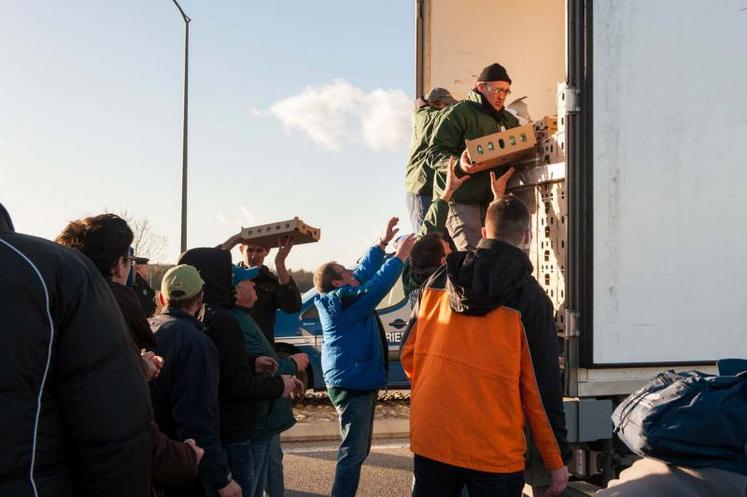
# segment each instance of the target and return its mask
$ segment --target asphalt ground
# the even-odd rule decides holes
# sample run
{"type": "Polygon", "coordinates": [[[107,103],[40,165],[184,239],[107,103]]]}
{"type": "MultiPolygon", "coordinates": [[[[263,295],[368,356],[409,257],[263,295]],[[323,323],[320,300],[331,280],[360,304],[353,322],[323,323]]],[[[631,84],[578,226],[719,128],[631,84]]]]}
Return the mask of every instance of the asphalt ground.
{"type": "MultiPolygon", "coordinates": [[[[322,497],[330,495],[336,460],[338,442],[298,442],[296,443],[284,443],[284,467],[286,491],[286,497],[322,497]]],[[[410,495],[412,480],[412,456],[407,439],[391,439],[373,443],[371,453],[362,467],[360,484],[357,497],[390,497],[410,495]]]]}

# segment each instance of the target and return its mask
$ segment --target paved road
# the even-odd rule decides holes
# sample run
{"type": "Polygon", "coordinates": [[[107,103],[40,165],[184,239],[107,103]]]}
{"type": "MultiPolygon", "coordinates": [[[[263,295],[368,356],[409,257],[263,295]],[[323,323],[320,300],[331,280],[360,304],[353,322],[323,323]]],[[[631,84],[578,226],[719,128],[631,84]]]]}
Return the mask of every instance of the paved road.
{"type": "MultiPolygon", "coordinates": [[[[292,443],[284,444],[285,456],[284,460],[286,491],[286,497],[318,497],[329,496],[335,467],[337,444],[333,443],[315,442],[317,443],[292,443]]],[[[407,440],[396,440],[375,441],[371,452],[362,469],[360,485],[357,497],[396,497],[410,495],[412,476],[412,455],[408,448],[407,440]]]]}

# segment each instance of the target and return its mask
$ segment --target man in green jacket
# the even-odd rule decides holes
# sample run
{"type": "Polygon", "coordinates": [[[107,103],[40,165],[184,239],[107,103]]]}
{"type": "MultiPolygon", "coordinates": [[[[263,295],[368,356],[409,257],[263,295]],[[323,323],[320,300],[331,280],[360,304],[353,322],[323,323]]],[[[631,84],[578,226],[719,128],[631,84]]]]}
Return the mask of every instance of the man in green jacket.
{"type": "MultiPolygon", "coordinates": [[[[491,184],[489,172],[485,171],[470,175],[471,170],[481,164],[470,163],[466,151],[465,140],[473,139],[507,129],[519,126],[519,120],[504,108],[504,103],[510,92],[511,79],[502,65],[495,63],[484,68],[478,77],[475,88],[470,92],[466,100],[458,103],[441,112],[436,122],[426,153],[426,163],[435,172],[433,188],[433,199],[419,234],[423,235],[430,232],[441,232],[446,228],[454,241],[458,250],[474,249],[481,238],[481,231],[487,206],[492,199],[491,184]],[[445,189],[449,160],[459,158],[455,169],[458,176],[471,175],[469,179],[453,195],[448,203],[440,200],[445,189]]],[[[509,167],[505,166],[496,174],[500,175],[509,167]]]]}
{"type": "MultiPolygon", "coordinates": [[[[250,313],[258,299],[253,280],[261,273],[258,267],[244,268],[232,265],[232,281],[235,292],[235,306],[230,310],[239,322],[247,355],[254,361],[257,373],[271,375],[294,375],[308,366],[309,360],[307,354],[303,353],[294,354],[285,358],[280,357],[250,313]]],[[[266,494],[272,497],[284,497],[284,488],[282,466],[282,452],[280,452],[280,460],[279,474],[272,474],[273,478],[268,478],[268,471],[277,472],[278,468],[270,469],[270,454],[276,444],[276,450],[280,451],[280,433],[292,427],[295,423],[290,399],[280,398],[269,401],[259,401],[257,405],[258,413],[255,431],[251,438],[253,475],[251,488],[244,492],[244,496],[261,497],[266,494]]],[[[296,393],[303,396],[303,384],[296,379],[299,389],[296,393]]]]}
{"type": "Polygon", "coordinates": [[[411,221],[415,232],[419,231],[426,213],[432,201],[433,181],[433,170],[426,163],[425,156],[430,140],[436,119],[441,110],[457,103],[448,90],[436,87],[432,89],[425,98],[417,98],[413,117],[413,133],[410,156],[407,164],[405,180],[406,198],[411,221]]]}

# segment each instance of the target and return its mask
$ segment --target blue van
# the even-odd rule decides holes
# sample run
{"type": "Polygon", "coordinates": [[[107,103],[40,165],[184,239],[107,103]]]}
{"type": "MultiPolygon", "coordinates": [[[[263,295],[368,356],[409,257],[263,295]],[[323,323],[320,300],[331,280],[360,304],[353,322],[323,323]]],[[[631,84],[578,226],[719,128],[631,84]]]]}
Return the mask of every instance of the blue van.
{"type": "MultiPolygon", "coordinates": [[[[303,379],[307,387],[317,390],[325,390],[321,366],[321,354],[323,338],[321,326],[314,301],[317,295],[316,290],[311,289],[302,296],[302,307],[298,313],[288,313],[278,310],[275,331],[276,349],[282,354],[289,354],[304,352],[309,355],[310,365],[303,379]]],[[[408,300],[404,294],[401,277],[390,292],[379,304],[376,309],[384,326],[389,346],[389,355],[388,388],[409,388],[410,386],[399,360],[399,348],[410,316],[411,310],[408,300]]]]}

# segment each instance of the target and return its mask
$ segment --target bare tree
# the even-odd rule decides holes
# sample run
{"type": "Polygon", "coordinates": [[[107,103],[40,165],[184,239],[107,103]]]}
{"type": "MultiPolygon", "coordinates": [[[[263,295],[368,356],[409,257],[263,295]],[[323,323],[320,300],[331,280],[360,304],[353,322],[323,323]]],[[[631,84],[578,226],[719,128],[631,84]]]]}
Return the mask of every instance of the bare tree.
{"type": "Polygon", "coordinates": [[[155,262],[163,259],[168,243],[167,237],[155,231],[147,218],[136,218],[126,210],[119,213],[119,216],[126,220],[133,232],[134,236],[132,245],[136,255],[140,257],[146,257],[155,262]]]}

